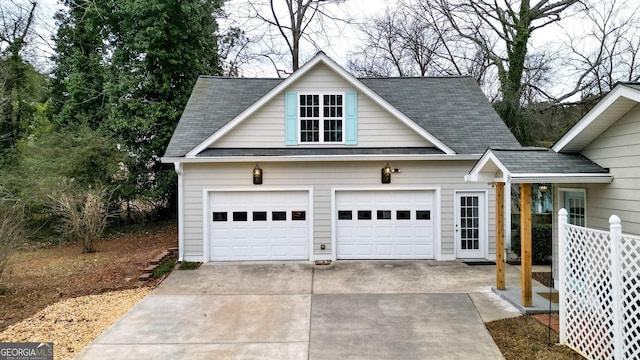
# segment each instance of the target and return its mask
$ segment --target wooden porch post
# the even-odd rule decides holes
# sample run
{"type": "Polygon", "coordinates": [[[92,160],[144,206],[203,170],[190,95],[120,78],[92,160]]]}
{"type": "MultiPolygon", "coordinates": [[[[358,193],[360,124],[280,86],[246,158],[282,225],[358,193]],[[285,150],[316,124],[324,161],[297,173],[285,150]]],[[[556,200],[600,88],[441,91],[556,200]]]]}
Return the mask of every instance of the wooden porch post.
{"type": "Polygon", "coordinates": [[[505,222],[504,215],[504,192],[505,182],[495,182],[496,201],[496,215],[495,213],[496,219],[496,288],[499,290],[505,290],[504,255],[504,226],[505,222]]]}
{"type": "Polygon", "coordinates": [[[524,307],[528,307],[532,306],[532,262],[531,215],[531,184],[520,184],[520,195],[521,203],[520,210],[521,216],[520,220],[521,232],[521,276],[522,298],[522,304],[524,307]]]}

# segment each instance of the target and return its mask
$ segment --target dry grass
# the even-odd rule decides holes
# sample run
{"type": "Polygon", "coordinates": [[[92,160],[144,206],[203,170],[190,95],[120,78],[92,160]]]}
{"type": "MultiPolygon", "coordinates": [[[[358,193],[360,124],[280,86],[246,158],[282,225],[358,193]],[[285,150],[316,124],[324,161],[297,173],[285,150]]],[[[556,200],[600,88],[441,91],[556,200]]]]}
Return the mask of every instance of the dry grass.
{"type": "Polygon", "coordinates": [[[79,296],[100,294],[109,291],[136,288],[137,278],[150,260],[166,249],[177,246],[177,237],[175,225],[167,225],[159,228],[133,233],[122,233],[114,235],[100,242],[95,253],[82,254],[82,244],[69,244],[41,249],[24,249],[16,251],[10,258],[9,266],[5,272],[3,281],[4,293],[0,295],[0,330],[6,327],[29,317],[48,306],[62,300],[79,296]]]}

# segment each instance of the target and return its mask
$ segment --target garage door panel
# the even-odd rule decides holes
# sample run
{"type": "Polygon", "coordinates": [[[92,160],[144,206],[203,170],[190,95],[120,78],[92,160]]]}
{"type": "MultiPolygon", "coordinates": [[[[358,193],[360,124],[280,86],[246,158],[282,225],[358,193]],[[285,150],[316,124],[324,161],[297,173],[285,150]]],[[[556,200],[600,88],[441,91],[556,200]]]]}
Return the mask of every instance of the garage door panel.
{"type": "Polygon", "coordinates": [[[210,259],[215,261],[236,260],[299,260],[308,259],[309,245],[309,226],[310,222],[307,216],[309,205],[308,191],[260,191],[248,192],[211,192],[209,198],[211,213],[218,213],[216,222],[216,214],[213,214],[210,224],[210,259]],[[293,213],[305,220],[293,220],[293,213]]]}
{"type": "Polygon", "coordinates": [[[336,202],[337,214],[336,229],[337,253],[339,259],[434,259],[434,242],[435,236],[433,222],[435,196],[433,191],[409,191],[395,190],[393,191],[341,191],[336,193],[336,202]]]}

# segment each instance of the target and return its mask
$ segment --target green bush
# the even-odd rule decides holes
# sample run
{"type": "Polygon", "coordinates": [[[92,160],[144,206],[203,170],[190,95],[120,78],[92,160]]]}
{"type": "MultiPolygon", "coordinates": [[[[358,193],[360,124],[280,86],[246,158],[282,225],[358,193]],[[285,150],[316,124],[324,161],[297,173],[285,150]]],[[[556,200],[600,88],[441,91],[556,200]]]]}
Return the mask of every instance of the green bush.
{"type": "MultiPolygon", "coordinates": [[[[533,264],[548,264],[551,262],[552,250],[551,246],[552,238],[552,224],[532,224],[532,260],[533,264]]],[[[520,234],[516,233],[512,238],[512,251],[521,257],[521,247],[520,234]]]]}
{"type": "Polygon", "coordinates": [[[551,262],[552,250],[551,246],[552,240],[552,224],[534,224],[532,230],[532,262],[535,264],[548,264],[551,262]]]}

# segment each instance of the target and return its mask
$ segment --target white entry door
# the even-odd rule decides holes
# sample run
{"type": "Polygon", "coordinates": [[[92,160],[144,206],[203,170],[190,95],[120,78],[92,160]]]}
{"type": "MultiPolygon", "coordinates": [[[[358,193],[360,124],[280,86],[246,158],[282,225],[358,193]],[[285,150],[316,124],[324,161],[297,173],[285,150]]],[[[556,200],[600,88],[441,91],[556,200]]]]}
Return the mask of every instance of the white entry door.
{"type": "Polygon", "coordinates": [[[485,249],[487,245],[486,212],[485,192],[456,192],[455,233],[457,257],[462,259],[471,258],[484,258],[485,249]]]}

